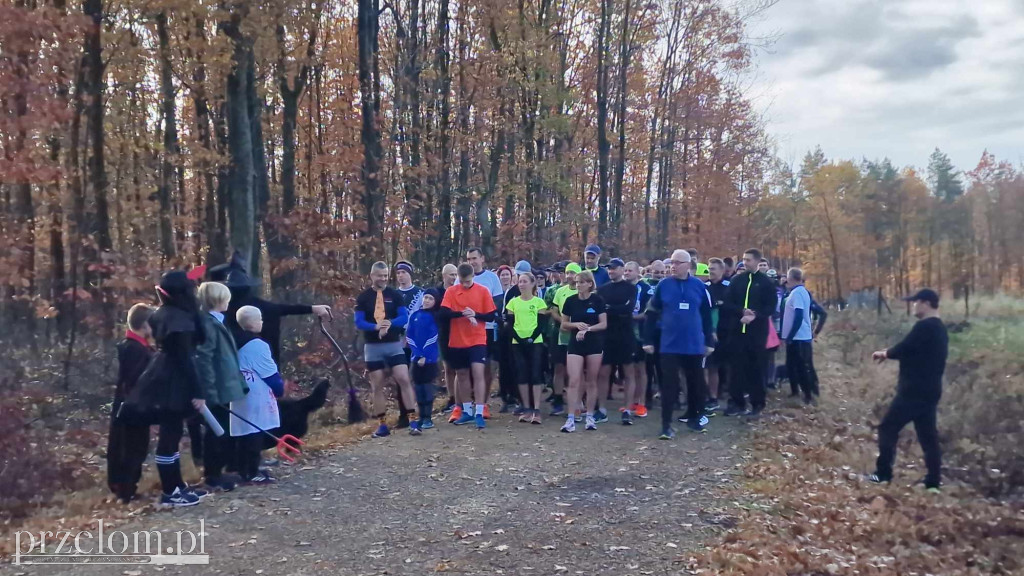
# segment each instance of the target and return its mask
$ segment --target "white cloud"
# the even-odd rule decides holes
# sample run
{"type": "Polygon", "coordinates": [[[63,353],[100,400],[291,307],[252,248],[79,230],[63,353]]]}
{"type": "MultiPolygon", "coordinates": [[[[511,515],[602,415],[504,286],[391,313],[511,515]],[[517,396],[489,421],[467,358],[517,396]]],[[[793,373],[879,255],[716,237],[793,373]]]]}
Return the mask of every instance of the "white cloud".
{"type": "Polygon", "coordinates": [[[764,108],[770,132],[777,137],[781,157],[798,163],[805,152],[820,144],[828,156],[853,159],[889,157],[896,164],[923,167],[935,146],[945,150],[962,170],[973,169],[984,149],[1012,162],[1024,161],[1024,4],[1014,0],[782,0],[749,28],[753,37],[779,36],[773,46],[757,55],[758,68],[752,88],[755,104],[764,108]]]}

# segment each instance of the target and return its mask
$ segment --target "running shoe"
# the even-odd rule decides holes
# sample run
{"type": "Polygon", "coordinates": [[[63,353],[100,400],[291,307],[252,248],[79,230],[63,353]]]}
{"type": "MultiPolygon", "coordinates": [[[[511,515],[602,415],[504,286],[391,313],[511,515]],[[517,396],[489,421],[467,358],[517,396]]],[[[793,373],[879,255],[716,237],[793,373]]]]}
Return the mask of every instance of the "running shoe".
{"type": "Polygon", "coordinates": [[[508,413],[513,410],[513,409],[512,405],[506,402],[502,402],[502,404],[499,410],[499,413],[504,414],[508,413]]]}
{"type": "Polygon", "coordinates": [[[648,410],[646,406],[636,404],[633,410],[634,414],[639,418],[646,418],[648,415],[648,410]]]}
{"type": "Polygon", "coordinates": [[[892,482],[890,478],[883,478],[876,474],[871,474],[866,477],[867,481],[877,484],[888,483],[892,482]]]}
{"type": "Polygon", "coordinates": [[[574,422],[579,423],[583,421],[583,417],[581,411],[577,410],[574,414],[574,422]]]}
{"type": "Polygon", "coordinates": [[[701,433],[705,432],[708,424],[709,420],[707,416],[701,415],[696,422],[686,424],[691,431],[701,433]]]}
{"type": "Polygon", "coordinates": [[[565,405],[561,402],[554,402],[552,411],[550,413],[551,416],[561,416],[566,414],[565,405]]]}
{"type": "Polygon", "coordinates": [[[268,471],[262,470],[255,475],[251,478],[245,481],[246,484],[251,485],[261,485],[272,484],[278,481],[270,475],[268,471]]]}
{"type": "Polygon", "coordinates": [[[939,487],[937,487],[933,486],[926,489],[927,492],[931,494],[941,494],[941,491],[939,487]]]}
{"type": "Polygon", "coordinates": [[[175,488],[174,492],[170,494],[163,494],[160,502],[161,506],[170,507],[184,507],[196,505],[199,503],[199,497],[193,494],[187,492],[183,492],[180,488],[175,488]]]}
{"type": "Polygon", "coordinates": [[[597,410],[594,415],[594,419],[595,423],[607,423],[609,420],[606,412],[602,410],[597,410]]]}
{"type": "Polygon", "coordinates": [[[453,424],[457,422],[461,418],[463,414],[463,410],[461,406],[457,405],[453,408],[448,422],[453,424]]]}
{"type": "Polygon", "coordinates": [[[422,434],[422,433],[419,421],[411,421],[409,428],[409,434],[413,436],[418,436],[422,434]]]}
{"type": "Polygon", "coordinates": [[[594,416],[587,414],[586,418],[585,430],[597,430],[597,423],[595,420],[594,416]]]}
{"type": "Polygon", "coordinates": [[[711,399],[706,402],[705,408],[705,412],[712,412],[716,411],[720,409],[720,402],[716,399],[711,399]]]}
{"type": "Polygon", "coordinates": [[[633,421],[629,411],[623,411],[621,417],[622,425],[632,425],[633,421]]]}
{"type": "Polygon", "coordinates": [[[559,431],[566,433],[571,433],[575,432],[575,421],[573,417],[569,417],[559,431]]]}
{"type": "Polygon", "coordinates": [[[476,421],[475,417],[467,413],[463,412],[458,420],[454,421],[454,425],[463,425],[475,422],[476,421]]]}
{"type": "Polygon", "coordinates": [[[475,423],[477,429],[484,429],[486,426],[485,416],[477,414],[474,418],[475,423]]]}
{"type": "Polygon", "coordinates": [[[435,426],[432,420],[433,419],[425,419],[421,421],[420,426],[421,430],[426,430],[433,429],[435,426]]]}
{"type": "Polygon", "coordinates": [[[386,437],[390,435],[390,431],[387,425],[382,422],[377,429],[371,436],[374,438],[379,438],[386,437]]]}
{"type": "Polygon", "coordinates": [[[542,420],[541,418],[540,411],[536,409],[533,413],[531,420],[531,424],[540,425],[542,424],[542,420]]]}
{"type": "Polygon", "coordinates": [[[449,400],[448,404],[447,404],[443,410],[443,413],[447,413],[451,412],[456,409],[462,409],[453,401],[455,400],[449,400]]]}
{"type": "Polygon", "coordinates": [[[523,423],[527,423],[531,422],[532,418],[532,413],[528,412],[526,412],[519,416],[518,422],[523,423]]]}
{"type": "Polygon", "coordinates": [[[675,431],[670,427],[664,429],[658,439],[665,440],[671,440],[675,438],[675,431]]]}
{"type": "Polygon", "coordinates": [[[513,416],[521,416],[525,414],[529,414],[530,410],[521,405],[517,405],[513,411],[513,416]]]}
{"type": "Polygon", "coordinates": [[[491,418],[491,414],[489,409],[489,405],[484,404],[483,414],[483,418],[485,419],[489,419],[491,418]]]}
{"type": "Polygon", "coordinates": [[[751,413],[744,407],[730,406],[724,411],[723,415],[728,417],[737,416],[747,415],[751,413]]]}
{"type": "Polygon", "coordinates": [[[186,493],[190,493],[201,499],[205,497],[210,495],[211,491],[193,486],[186,485],[181,489],[186,493]]]}
{"type": "Polygon", "coordinates": [[[755,408],[744,414],[746,416],[751,419],[758,419],[762,416],[763,408],[755,408]]]}

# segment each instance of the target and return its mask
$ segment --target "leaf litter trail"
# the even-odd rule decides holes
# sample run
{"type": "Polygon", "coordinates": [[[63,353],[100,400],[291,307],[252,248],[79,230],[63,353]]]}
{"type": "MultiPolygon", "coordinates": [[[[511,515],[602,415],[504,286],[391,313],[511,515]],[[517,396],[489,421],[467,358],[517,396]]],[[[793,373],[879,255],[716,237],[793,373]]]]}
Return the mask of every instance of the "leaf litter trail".
{"type": "MultiPolygon", "coordinates": [[[[386,439],[361,441],[279,471],[282,481],[270,487],[244,487],[232,493],[214,495],[195,507],[151,514],[121,530],[196,528],[199,517],[206,520],[210,566],[165,567],[164,574],[421,574],[437,572],[464,574],[677,574],[684,570],[689,553],[734,522],[729,510],[734,507],[717,489],[735,481],[746,453],[748,426],[734,418],[714,417],[705,435],[689,433],[681,423],[675,441],[657,440],[658,413],[651,409],[651,416],[628,428],[617,422],[618,412],[596,431],[559,434],[560,419],[550,418],[541,426],[517,423],[510,415],[496,415],[485,431],[443,424],[415,439],[402,431],[386,439]]],[[[77,567],[68,574],[111,574],[111,567],[77,567]]],[[[154,568],[120,569],[113,573],[151,572],[154,568]]],[[[55,574],[53,567],[37,570],[55,574]]]]}

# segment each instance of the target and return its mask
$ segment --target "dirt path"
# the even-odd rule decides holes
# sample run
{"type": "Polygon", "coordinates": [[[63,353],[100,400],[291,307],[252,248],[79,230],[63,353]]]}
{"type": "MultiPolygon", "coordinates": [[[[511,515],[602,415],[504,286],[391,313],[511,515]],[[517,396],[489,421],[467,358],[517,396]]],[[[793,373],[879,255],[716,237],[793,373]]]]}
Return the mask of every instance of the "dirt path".
{"type": "MultiPolygon", "coordinates": [[[[657,410],[630,428],[613,420],[594,432],[558,433],[560,419],[548,419],[542,427],[518,423],[509,415],[496,415],[484,432],[442,424],[417,439],[401,433],[386,439],[362,441],[278,472],[283,480],[273,487],[250,487],[210,497],[196,507],[152,514],[121,530],[194,528],[205,517],[210,566],[163,568],[164,574],[347,574],[423,574],[441,571],[463,574],[677,574],[685,568],[686,550],[695,548],[730,521],[730,502],[721,502],[714,486],[733,481],[745,452],[747,426],[736,419],[714,418],[706,435],[681,432],[675,441],[657,441],[657,410]]],[[[38,574],[155,574],[156,567],[13,567],[15,572],[38,574]]]]}

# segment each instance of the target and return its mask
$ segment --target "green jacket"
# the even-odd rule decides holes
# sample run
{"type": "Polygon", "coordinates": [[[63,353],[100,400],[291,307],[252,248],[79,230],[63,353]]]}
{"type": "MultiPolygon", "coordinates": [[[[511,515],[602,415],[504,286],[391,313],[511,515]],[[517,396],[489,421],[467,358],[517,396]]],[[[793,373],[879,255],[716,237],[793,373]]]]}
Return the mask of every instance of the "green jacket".
{"type": "Polygon", "coordinates": [[[233,401],[242,399],[248,392],[248,387],[240,370],[235,342],[227,327],[208,313],[203,313],[201,323],[205,340],[196,348],[196,365],[200,383],[205,393],[205,398],[208,403],[214,405],[226,405],[233,401]]]}

